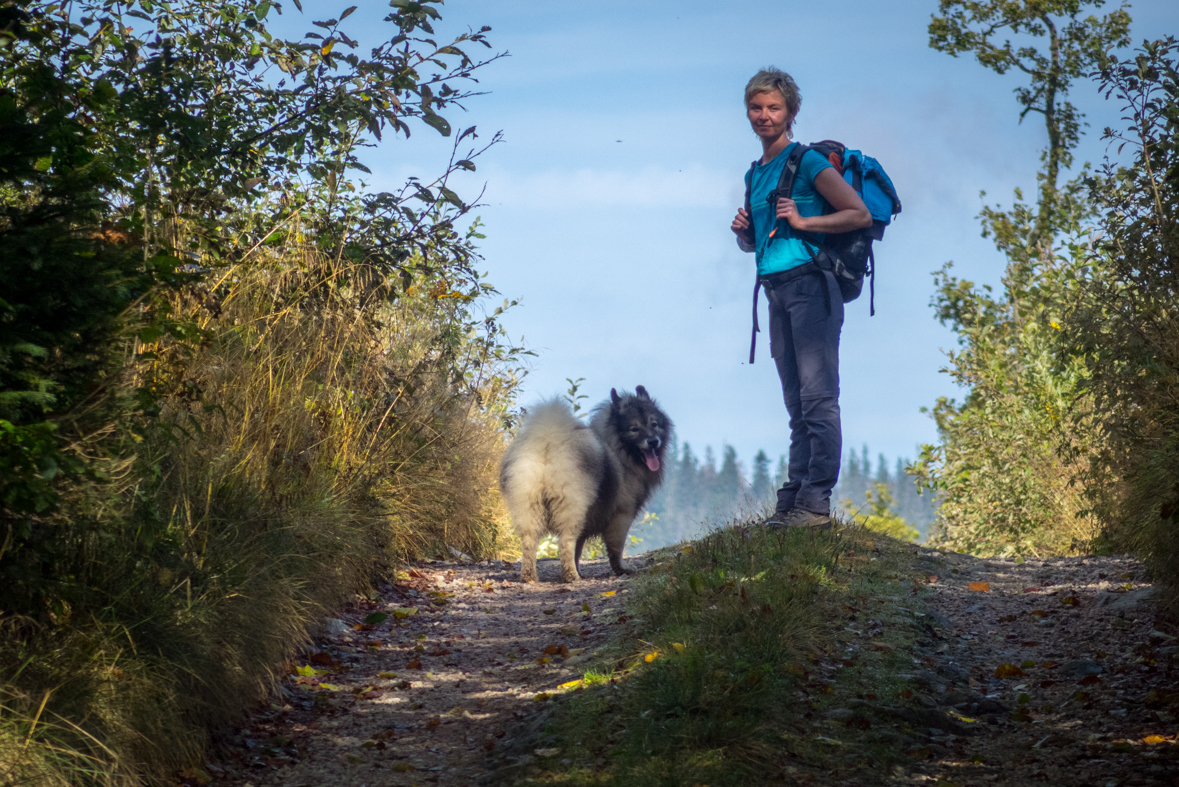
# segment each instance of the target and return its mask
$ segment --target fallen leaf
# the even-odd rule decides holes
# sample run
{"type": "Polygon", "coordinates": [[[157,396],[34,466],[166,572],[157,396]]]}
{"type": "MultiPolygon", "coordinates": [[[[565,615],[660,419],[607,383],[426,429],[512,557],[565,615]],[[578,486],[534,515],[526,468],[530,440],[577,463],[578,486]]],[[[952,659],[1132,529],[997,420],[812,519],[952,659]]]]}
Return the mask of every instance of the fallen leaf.
{"type": "Polygon", "coordinates": [[[994,675],[997,678],[1002,678],[1021,677],[1027,674],[1014,664],[1003,664],[996,668],[994,675]]]}
{"type": "Polygon", "coordinates": [[[1079,606],[1080,602],[1076,597],[1071,595],[1065,597],[1061,599],[1061,603],[1066,605],[1073,606],[1079,606]]]}
{"type": "Polygon", "coordinates": [[[969,591],[986,592],[990,592],[990,586],[989,582],[969,582],[968,587],[969,591]]]}
{"type": "Polygon", "coordinates": [[[397,619],[404,619],[417,614],[419,610],[415,607],[411,607],[409,608],[397,609],[392,612],[397,619]]]}
{"type": "Polygon", "coordinates": [[[548,615],[552,615],[556,613],[556,609],[555,608],[553,609],[549,609],[543,610],[543,614],[548,615]]]}
{"type": "Polygon", "coordinates": [[[1038,592],[1042,589],[1039,587],[1028,587],[1023,589],[1022,593],[1029,593],[1038,592]]]}
{"type": "Polygon", "coordinates": [[[1078,681],[1078,685],[1085,685],[1083,686],[1093,685],[1101,682],[1100,678],[1095,675],[1088,675],[1078,681]]]}
{"type": "Polygon", "coordinates": [[[876,641],[871,644],[871,650],[879,652],[890,652],[894,650],[893,646],[885,642],[876,641]]]}
{"type": "Polygon", "coordinates": [[[1037,662],[1033,660],[1024,660],[1020,665],[1021,668],[1026,669],[1031,668],[1036,666],[1037,662]]]}
{"type": "Polygon", "coordinates": [[[649,663],[655,660],[660,654],[656,651],[644,655],[644,661],[649,663]]]}
{"type": "Polygon", "coordinates": [[[398,673],[386,671],[378,672],[378,677],[387,679],[396,678],[398,673]]]}
{"type": "Polygon", "coordinates": [[[333,659],[328,653],[316,653],[311,656],[309,660],[311,664],[316,664],[329,667],[333,665],[333,659]]]}
{"type": "Polygon", "coordinates": [[[436,728],[441,725],[441,720],[438,716],[434,718],[430,719],[426,722],[426,729],[432,729],[436,728]]]}
{"type": "Polygon", "coordinates": [[[560,748],[542,748],[538,749],[535,749],[533,753],[535,756],[544,758],[557,756],[560,752],[560,748]]]}
{"type": "Polygon", "coordinates": [[[672,647],[678,652],[683,652],[686,650],[686,646],[682,643],[677,642],[673,642],[672,647]]]}
{"type": "Polygon", "coordinates": [[[342,687],[333,684],[320,682],[319,687],[331,691],[338,691],[342,690],[342,687]]]}
{"type": "Polygon", "coordinates": [[[617,591],[613,590],[609,591],[603,592],[599,594],[600,597],[605,598],[611,597],[615,595],[617,591]]]}
{"type": "Polygon", "coordinates": [[[533,701],[536,702],[541,702],[546,701],[552,698],[552,694],[544,692],[540,692],[534,696],[533,701]]]}
{"type": "Polygon", "coordinates": [[[562,689],[566,689],[575,688],[582,684],[582,680],[579,679],[560,684],[558,688],[562,689]]]}
{"type": "Polygon", "coordinates": [[[1047,688],[1051,686],[1056,684],[1056,681],[1052,680],[1044,680],[1039,683],[1040,688],[1047,688]]]}
{"type": "Polygon", "coordinates": [[[419,670],[423,667],[422,666],[420,659],[415,659],[411,661],[406,665],[406,669],[419,670]]]}
{"type": "Polygon", "coordinates": [[[378,625],[386,621],[390,617],[386,614],[381,612],[374,612],[366,616],[365,623],[371,625],[378,625]]]}
{"type": "Polygon", "coordinates": [[[692,546],[689,545],[682,548],[681,553],[684,554],[691,554],[694,550],[692,546]]]}
{"type": "Polygon", "coordinates": [[[1147,735],[1143,740],[1144,744],[1153,745],[1164,743],[1168,740],[1166,737],[1158,735],[1147,735]]]}

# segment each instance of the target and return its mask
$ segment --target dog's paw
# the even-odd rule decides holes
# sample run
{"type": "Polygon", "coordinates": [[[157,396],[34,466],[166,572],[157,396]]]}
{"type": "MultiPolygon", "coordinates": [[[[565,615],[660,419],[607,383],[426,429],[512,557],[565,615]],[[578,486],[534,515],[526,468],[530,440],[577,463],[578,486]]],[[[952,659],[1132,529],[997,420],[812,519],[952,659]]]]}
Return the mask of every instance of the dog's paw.
{"type": "Polygon", "coordinates": [[[620,561],[617,565],[613,566],[614,573],[618,576],[629,575],[634,575],[638,571],[625,562],[620,561]]]}
{"type": "Polygon", "coordinates": [[[538,580],[538,575],[535,570],[531,572],[522,572],[520,576],[520,581],[527,584],[536,583],[538,580]]]}
{"type": "Polygon", "coordinates": [[[561,582],[566,583],[572,583],[577,582],[580,578],[579,574],[575,571],[570,571],[562,570],[561,582]]]}

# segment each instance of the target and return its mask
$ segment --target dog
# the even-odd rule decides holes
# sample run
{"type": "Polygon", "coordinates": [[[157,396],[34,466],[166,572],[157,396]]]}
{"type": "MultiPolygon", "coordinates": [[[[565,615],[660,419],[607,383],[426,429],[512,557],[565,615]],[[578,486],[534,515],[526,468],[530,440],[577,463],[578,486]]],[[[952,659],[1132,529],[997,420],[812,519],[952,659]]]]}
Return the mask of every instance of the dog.
{"type": "Polygon", "coordinates": [[[536,557],[539,541],[546,531],[557,535],[563,583],[579,580],[579,560],[585,540],[598,534],[603,538],[612,570],[617,575],[634,573],[622,559],[627,535],[636,516],[663,479],[664,455],[672,428],[672,422],[640,384],[633,395],[612,390],[610,400],[595,407],[588,425],[577,418],[567,404],[560,400],[545,401],[529,415],[503,457],[500,473],[500,488],[522,545],[521,581],[537,581],[536,557]]]}

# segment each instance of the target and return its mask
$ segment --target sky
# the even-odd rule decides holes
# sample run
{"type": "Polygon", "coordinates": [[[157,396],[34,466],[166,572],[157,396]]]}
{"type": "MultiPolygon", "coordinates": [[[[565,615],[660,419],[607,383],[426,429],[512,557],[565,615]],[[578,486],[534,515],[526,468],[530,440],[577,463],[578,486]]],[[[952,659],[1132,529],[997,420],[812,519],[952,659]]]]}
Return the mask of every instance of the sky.
{"type": "MultiPolygon", "coordinates": [[[[841,400],[845,449],[867,444],[873,455],[914,458],[919,444],[936,441],[935,425],[922,408],[962,393],[941,370],[956,338],[933,313],[934,272],[951,260],[959,277],[997,286],[1005,260],[979,232],[978,213],[984,202],[1009,204],[1015,187],[1032,196],[1046,133],[1034,115],[1021,124],[1013,91],[1022,80],[929,49],[926,29],[936,0],[726,1],[448,0],[438,38],[488,24],[493,51],[509,54],[478,71],[480,94],[449,118],[454,127],[476,126],[483,141],[501,130],[504,138],[478,161],[478,171],[454,183],[468,200],[482,191],[482,266],[501,296],[521,301],[501,319],[509,334],[534,352],[520,400],[522,405],[564,393],[568,378],[584,378],[582,389],[594,403],[619,390],[643,384],[673,418],[679,439],[696,450],[734,445],[746,469],[759,448],[775,459],[787,451],[789,432],[778,378],[762,332],[756,364],[748,364],[754,261],[735,245],[729,225],[743,198],[743,174],[762,151],[743,114],[743,85],[758,68],[772,64],[793,74],[803,95],[794,136],[804,142],[836,138],[877,158],[890,174],[905,207],[877,245],[876,315],[870,318],[867,296],[847,305],[841,344],[841,400]]],[[[371,189],[395,189],[410,175],[429,180],[444,165],[451,143],[422,125],[408,139],[387,140],[366,156],[371,189]]],[[[1117,108],[1102,101],[1094,85],[1081,81],[1070,94],[1091,124],[1076,159],[1099,162],[1106,153],[1099,130],[1117,122],[1117,108]]],[[[1179,33],[1179,2],[1144,0],[1131,6],[1134,41],[1179,33]]],[[[385,4],[371,2],[356,12],[354,29],[375,36],[385,4]]],[[[349,4],[304,0],[308,16],[336,15],[349,4]]]]}

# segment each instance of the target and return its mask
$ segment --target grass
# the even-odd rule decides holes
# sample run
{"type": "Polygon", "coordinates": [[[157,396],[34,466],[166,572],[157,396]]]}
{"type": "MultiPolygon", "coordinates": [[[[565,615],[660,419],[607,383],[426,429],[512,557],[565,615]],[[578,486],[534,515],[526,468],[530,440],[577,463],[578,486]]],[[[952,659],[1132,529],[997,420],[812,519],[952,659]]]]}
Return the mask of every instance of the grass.
{"type": "Polygon", "coordinates": [[[134,370],[162,401],[161,428],[113,424],[109,430],[135,442],[131,456],[119,454],[120,476],[103,488],[110,497],[100,509],[83,499],[49,528],[64,570],[45,582],[46,607],[7,605],[0,619],[0,786],[168,783],[176,772],[199,762],[214,735],[271,692],[278,673],[333,609],[401,560],[444,554],[449,546],[479,558],[511,551],[494,483],[515,376],[495,340],[480,334],[481,318],[470,312],[474,297],[429,284],[392,300],[371,272],[295,246],[223,270],[203,291],[177,293],[171,313],[198,323],[206,338],[183,348],[160,341],[149,364],[134,370]]]}
{"type": "Polygon", "coordinates": [[[917,633],[914,613],[922,606],[923,584],[909,571],[913,546],[854,525],[832,533],[774,532],[737,522],[690,544],[661,551],[652,570],[637,581],[630,606],[634,627],[585,673],[581,686],[560,697],[553,717],[534,744],[540,753],[528,767],[508,778],[517,784],[663,786],[700,784],[719,787],[792,781],[818,771],[885,767],[905,756],[893,733],[872,728],[863,718],[829,723],[822,715],[854,698],[881,703],[903,703],[912,665],[909,648],[917,633]]]}

